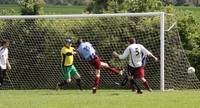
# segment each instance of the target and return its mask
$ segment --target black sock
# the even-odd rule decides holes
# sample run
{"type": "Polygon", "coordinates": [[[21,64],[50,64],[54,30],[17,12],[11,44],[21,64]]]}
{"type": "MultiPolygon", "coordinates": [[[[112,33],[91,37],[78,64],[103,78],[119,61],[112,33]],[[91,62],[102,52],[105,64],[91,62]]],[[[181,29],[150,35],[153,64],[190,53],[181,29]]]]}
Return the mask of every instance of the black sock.
{"type": "Polygon", "coordinates": [[[125,86],[129,79],[128,80],[128,75],[126,75],[120,84],[121,86],[125,86]]]}
{"type": "Polygon", "coordinates": [[[141,90],[137,84],[134,79],[132,79],[130,80],[131,88],[133,91],[136,87],[137,91],[141,91],[141,90]]]}
{"type": "Polygon", "coordinates": [[[59,86],[63,86],[68,83],[67,82],[66,80],[65,80],[59,84],[57,85],[59,86]]]}
{"type": "Polygon", "coordinates": [[[80,90],[82,90],[81,81],[81,79],[76,79],[77,84],[80,90]]]}
{"type": "Polygon", "coordinates": [[[3,80],[3,78],[0,77],[0,83],[2,86],[3,80]]]}

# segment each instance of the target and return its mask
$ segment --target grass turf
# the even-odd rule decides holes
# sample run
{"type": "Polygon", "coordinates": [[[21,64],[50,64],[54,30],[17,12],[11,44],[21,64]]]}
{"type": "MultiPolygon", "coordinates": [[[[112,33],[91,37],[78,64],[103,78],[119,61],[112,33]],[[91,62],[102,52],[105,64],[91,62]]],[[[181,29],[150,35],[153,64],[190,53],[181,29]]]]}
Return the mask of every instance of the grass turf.
{"type": "MultiPolygon", "coordinates": [[[[57,5],[45,5],[44,9],[44,13],[45,15],[54,14],[82,14],[84,11],[86,7],[87,6],[73,6],[57,5]]],[[[8,10],[11,9],[15,10],[17,15],[20,15],[20,8],[17,4],[9,5],[0,4],[0,11],[4,10],[8,10]]]]}
{"type": "Polygon", "coordinates": [[[200,94],[199,96],[200,91],[195,90],[175,91],[168,91],[164,92],[158,91],[149,92],[144,90],[144,94],[138,94],[134,93],[129,90],[98,90],[96,95],[95,93],[95,95],[91,93],[91,90],[85,90],[81,92],[82,91],[76,90],[61,90],[57,91],[53,90],[1,90],[0,93],[0,108],[132,108],[186,108],[198,108],[199,106],[200,98],[200,94]]]}

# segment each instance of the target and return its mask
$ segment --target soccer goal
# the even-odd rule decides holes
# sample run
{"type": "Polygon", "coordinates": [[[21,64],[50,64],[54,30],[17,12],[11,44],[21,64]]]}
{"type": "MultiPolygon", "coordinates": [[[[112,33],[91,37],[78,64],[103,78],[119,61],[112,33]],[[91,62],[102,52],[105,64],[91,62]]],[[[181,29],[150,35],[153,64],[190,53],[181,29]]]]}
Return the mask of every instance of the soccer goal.
{"type": "MultiPolygon", "coordinates": [[[[102,60],[113,65],[126,69],[129,60],[120,60],[112,58],[112,52],[116,51],[123,54],[123,50],[128,46],[127,40],[131,37],[135,37],[138,43],[142,44],[155,55],[159,58],[160,62],[155,62],[152,58],[148,58],[145,68],[145,76],[153,89],[159,89],[163,91],[166,89],[192,89],[199,88],[199,81],[195,74],[188,74],[187,70],[190,65],[181,44],[180,38],[175,23],[168,21],[164,12],[150,12],[148,13],[128,13],[106,14],[91,14],[69,15],[52,15],[18,16],[0,16],[0,39],[6,38],[11,40],[11,46],[9,50],[9,54],[12,67],[12,71],[8,73],[9,77],[8,82],[12,82],[12,87],[19,89],[51,89],[55,88],[57,82],[63,79],[63,73],[60,60],[60,51],[63,46],[63,40],[67,37],[71,37],[75,41],[79,38],[92,43],[102,60]]],[[[91,88],[94,82],[95,74],[94,70],[87,62],[80,60],[75,56],[75,65],[82,77],[84,88],[91,88]]],[[[101,76],[101,81],[100,88],[121,88],[114,83],[119,82],[124,78],[120,76],[111,74],[102,69],[101,76]]],[[[75,88],[72,80],[72,85],[69,85],[69,88],[75,88]]],[[[128,88],[127,84],[126,86],[122,88],[128,88]]]]}

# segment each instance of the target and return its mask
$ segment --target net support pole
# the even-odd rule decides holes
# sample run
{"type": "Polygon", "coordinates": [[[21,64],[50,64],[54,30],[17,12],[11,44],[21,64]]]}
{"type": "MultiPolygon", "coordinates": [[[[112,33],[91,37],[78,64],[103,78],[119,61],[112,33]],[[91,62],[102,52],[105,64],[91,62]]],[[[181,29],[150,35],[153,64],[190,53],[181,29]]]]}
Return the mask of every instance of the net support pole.
{"type": "Polygon", "coordinates": [[[164,40],[165,42],[164,35],[164,17],[165,15],[163,11],[160,15],[160,90],[163,91],[165,90],[164,73],[164,40]]]}

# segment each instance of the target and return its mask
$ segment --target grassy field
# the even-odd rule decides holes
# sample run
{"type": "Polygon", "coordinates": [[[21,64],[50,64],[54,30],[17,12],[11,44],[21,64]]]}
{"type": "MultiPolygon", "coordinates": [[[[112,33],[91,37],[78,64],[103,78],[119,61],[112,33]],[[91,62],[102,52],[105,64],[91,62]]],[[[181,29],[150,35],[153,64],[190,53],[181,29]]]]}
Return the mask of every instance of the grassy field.
{"type": "MultiPolygon", "coordinates": [[[[83,13],[86,7],[87,6],[73,6],[57,5],[46,5],[44,8],[44,13],[47,14],[79,14],[83,13]]],[[[195,7],[183,6],[179,6],[177,7],[176,8],[176,9],[180,9],[186,11],[186,10],[191,11],[194,15],[199,17],[200,15],[200,7],[195,7]]],[[[16,14],[20,14],[20,9],[18,5],[4,5],[0,4],[0,11],[4,9],[13,9],[18,13],[16,14]]]]}
{"type": "MultiPolygon", "coordinates": [[[[72,6],[56,5],[48,5],[44,7],[44,13],[47,14],[79,14],[83,13],[83,12],[86,7],[84,6],[72,6]]],[[[1,10],[10,9],[14,9],[18,15],[19,13],[20,15],[20,7],[17,5],[1,5],[0,3],[0,12],[1,10]]]]}
{"type": "Polygon", "coordinates": [[[60,5],[62,6],[58,5],[54,6],[56,5],[49,5],[47,6],[46,6],[44,10],[45,10],[45,14],[79,14],[83,13],[85,8],[87,7],[84,6],[64,6],[60,5]]]}
{"type": "Polygon", "coordinates": [[[177,9],[187,11],[191,11],[193,15],[197,17],[198,19],[200,15],[200,7],[192,7],[186,6],[188,7],[184,6],[179,6],[175,8],[177,9]]]}
{"type": "Polygon", "coordinates": [[[96,93],[98,94],[93,95],[90,90],[81,91],[75,90],[61,90],[57,91],[51,90],[25,90],[27,91],[21,90],[1,90],[0,93],[0,108],[198,108],[199,106],[200,98],[200,94],[199,96],[200,91],[169,91],[163,92],[157,91],[149,92],[145,91],[144,94],[138,94],[131,92],[128,90],[100,90],[96,93]]]}

